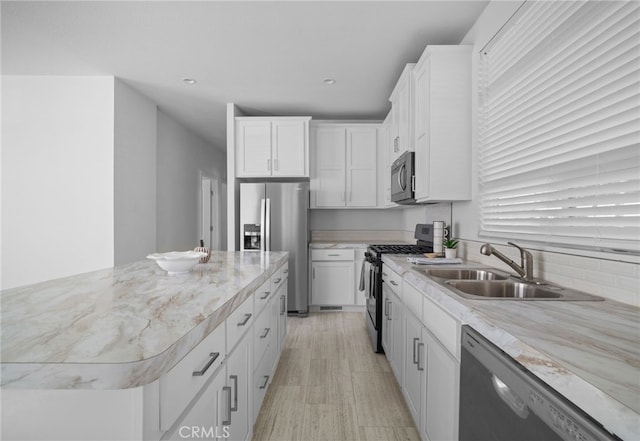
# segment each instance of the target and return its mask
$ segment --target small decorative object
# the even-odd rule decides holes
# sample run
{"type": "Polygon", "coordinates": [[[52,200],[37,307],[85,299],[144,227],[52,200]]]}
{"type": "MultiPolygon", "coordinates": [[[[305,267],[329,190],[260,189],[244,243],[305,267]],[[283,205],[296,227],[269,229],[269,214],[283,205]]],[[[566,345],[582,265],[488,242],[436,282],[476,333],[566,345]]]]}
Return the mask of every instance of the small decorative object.
{"type": "Polygon", "coordinates": [[[446,239],[443,243],[444,247],[445,258],[456,258],[457,256],[457,248],[459,241],[455,239],[451,238],[452,239],[446,239]]]}
{"type": "Polygon", "coordinates": [[[206,263],[209,261],[211,254],[209,248],[204,246],[204,242],[201,238],[200,242],[200,246],[195,248],[193,251],[206,253],[206,256],[201,258],[199,262],[200,263],[206,263]]]}
{"type": "Polygon", "coordinates": [[[155,260],[158,265],[170,275],[187,273],[197,264],[199,260],[207,255],[206,253],[193,251],[183,251],[185,252],[171,251],[173,252],[161,253],[156,253],[148,255],[147,258],[150,259],[155,260]]]}
{"type": "Polygon", "coordinates": [[[431,253],[424,253],[424,257],[429,258],[436,258],[438,257],[438,253],[433,252],[431,253]]]}

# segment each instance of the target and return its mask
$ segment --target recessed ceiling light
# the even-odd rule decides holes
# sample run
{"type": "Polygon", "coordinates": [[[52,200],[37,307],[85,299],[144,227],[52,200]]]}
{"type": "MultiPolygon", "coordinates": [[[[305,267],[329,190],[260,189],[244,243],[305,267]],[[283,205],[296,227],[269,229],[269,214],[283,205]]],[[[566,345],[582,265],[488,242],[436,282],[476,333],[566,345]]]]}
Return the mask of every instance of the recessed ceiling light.
{"type": "Polygon", "coordinates": [[[191,78],[183,78],[182,80],[185,84],[192,85],[196,84],[197,81],[195,79],[191,78]]]}
{"type": "Polygon", "coordinates": [[[328,85],[332,85],[336,83],[335,79],[329,78],[323,80],[324,84],[328,85]]]}

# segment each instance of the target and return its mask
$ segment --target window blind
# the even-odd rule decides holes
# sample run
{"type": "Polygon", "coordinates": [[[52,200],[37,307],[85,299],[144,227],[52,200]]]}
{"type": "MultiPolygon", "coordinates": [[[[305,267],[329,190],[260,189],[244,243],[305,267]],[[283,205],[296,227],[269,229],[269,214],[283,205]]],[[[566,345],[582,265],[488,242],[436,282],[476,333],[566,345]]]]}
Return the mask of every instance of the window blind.
{"type": "Polygon", "coordinates": [[[640,254],[640,3],[616,1],[575,1],[549,2],[527,1],[480,53],[479,76],[479,148],[480,236],[548,243],[558,246],[640,254]]]}

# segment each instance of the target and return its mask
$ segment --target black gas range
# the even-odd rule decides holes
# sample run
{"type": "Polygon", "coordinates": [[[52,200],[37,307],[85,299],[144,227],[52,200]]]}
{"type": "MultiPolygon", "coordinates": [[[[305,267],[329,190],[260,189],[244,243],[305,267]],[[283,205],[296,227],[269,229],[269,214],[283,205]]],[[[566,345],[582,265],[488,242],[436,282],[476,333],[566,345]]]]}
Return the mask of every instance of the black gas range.
{"type": "Polygon", "coordinates": [[[382,255],[387,254],[420,254],[433,252],[433,226],[430,224],[417,224],[414,236],[417,240],[416,244],[376,244],[370,245],[365,253],[365,264],[363,267],[365,284],[367,312],[366,317],[368,331],[375,352],[383,352],[382,343],[382,328],[383,324],[382,315],[382,255]]]}

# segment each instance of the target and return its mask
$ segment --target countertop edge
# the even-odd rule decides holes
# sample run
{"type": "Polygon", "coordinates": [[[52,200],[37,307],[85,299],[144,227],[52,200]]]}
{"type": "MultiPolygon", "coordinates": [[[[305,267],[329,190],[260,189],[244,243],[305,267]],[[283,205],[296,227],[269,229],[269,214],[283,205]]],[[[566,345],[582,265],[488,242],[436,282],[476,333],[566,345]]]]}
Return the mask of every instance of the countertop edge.
{"type": "Polygon", "coordinates": [[[0,363],[0,387],[10,389],[126,389],[135,388],[151,383],[167,372],[174,366],[218,326],[223,325],[228,316],[252,295],[254,291],[282,266],[288,259],[288,254],[278,258],[262,273],[239,291],[235,295],[188,332],[163,351],[153,356],[137,361],[106,363],[80,363],[76,362],[44,363],[6,362],[0,363]]]}
{"type": "MultiPolygon", "coordinates": [[[[456,294],[447,292],[446,288],[427,277],[419,274],[396,262],[397,256],[385,256],[382,261],[413,285],[424,295],[437,303],[462,324],[470,325],[495,345],[524,366],[543,382],[547,384],[595,419],[607,429],[623,439],[633,439],[638,436],[640,428],[639,413],[574,373],[556,360],[528,344],[482,315],[482,313],[467,305],[464,300],[458,300],[456,294]],[[531,357],[522,357],[523,353],[531,357]]],[[[465,262],[463,267],[488,267],[474,262],[465,262]]]]}

